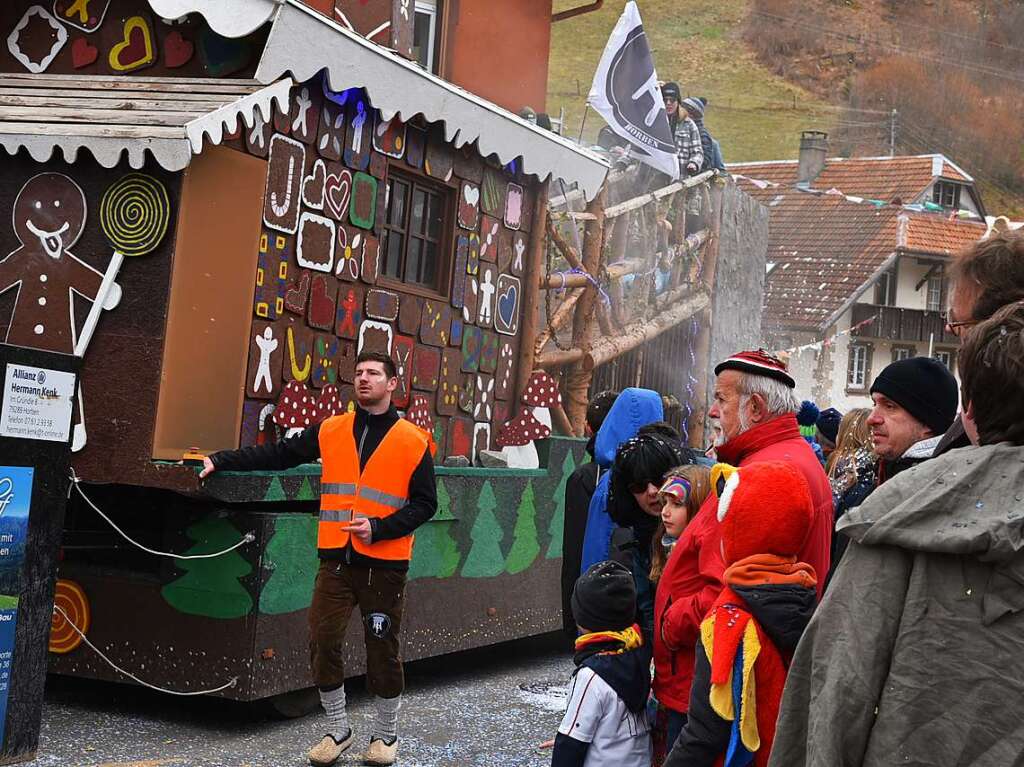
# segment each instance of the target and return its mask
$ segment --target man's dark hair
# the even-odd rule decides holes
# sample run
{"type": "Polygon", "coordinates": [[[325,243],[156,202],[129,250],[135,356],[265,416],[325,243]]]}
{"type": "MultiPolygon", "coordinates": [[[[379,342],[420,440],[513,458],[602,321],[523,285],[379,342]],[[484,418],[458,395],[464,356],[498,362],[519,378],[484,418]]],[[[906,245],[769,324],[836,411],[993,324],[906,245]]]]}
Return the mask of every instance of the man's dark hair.
{"type": "Polygon", "coordinates": [[[962,384],[962,402],[965,409],[971,404],[980,444],[1009,442],[1015,445],[1024,445],[1024,301],[1017,301],[997,311],[970,331],[961,348],[960,361],[962,384]]]}
{"type": "Polygon", "coordinates": [[[987,238],[976,242],[957,255],[951,264],[949,276],[956,289],[964,289],[975,296],[971,318],[957,316],[957,320],[984,320],[990,317],[1001,307],[1024,298],[1024,230],[995,231],[987,238]]]}
{"type": "Polygon", "coordinates": [[[619,392],[611,390],[605,390],[595,395],[591,399],[588,405],[585,416],[586,421],[593,433],[598,431],[619,394],[619,392]]]}
{"type": "Polygon", "coordinates": [[[374,351],[363,351],[357,356],[356,365],[365,362],[378,362],[382,364],[385,373],[389,379],[396,377],[397,373],[394,362],[390,356],[382,352],[374,351]]]}

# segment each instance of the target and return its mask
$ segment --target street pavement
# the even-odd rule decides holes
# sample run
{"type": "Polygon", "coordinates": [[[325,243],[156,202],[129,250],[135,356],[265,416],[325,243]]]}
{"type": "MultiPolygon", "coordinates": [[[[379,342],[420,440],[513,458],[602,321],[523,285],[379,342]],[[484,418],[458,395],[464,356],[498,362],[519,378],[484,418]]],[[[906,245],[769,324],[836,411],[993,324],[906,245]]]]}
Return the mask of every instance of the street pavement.
{"type": "MultiPolygon", "coordinates": [[[[308,764],[304,754],[324,734],[324,712],[286,721],[273,717],[262,707],[209,698],[179,698],[125,685],[52,677],[48,681],[40,744],[34,767],[297,767],[308,764]]],[[[406,665],[406,689],[399,723],[399,764],[403,767],[532,767],[550,764],[550,751],[538,749],[539,743],[553,736],[565,704],[566,685],[573,667],[570,653],[561,646],[558,637],[548,636],[406,665]]],[[[356,765],[368,739],[373,716],[372,700],[359,678],[348,683],[349,718],[356,734],[355,744],[337,764],[356,765]]]]}

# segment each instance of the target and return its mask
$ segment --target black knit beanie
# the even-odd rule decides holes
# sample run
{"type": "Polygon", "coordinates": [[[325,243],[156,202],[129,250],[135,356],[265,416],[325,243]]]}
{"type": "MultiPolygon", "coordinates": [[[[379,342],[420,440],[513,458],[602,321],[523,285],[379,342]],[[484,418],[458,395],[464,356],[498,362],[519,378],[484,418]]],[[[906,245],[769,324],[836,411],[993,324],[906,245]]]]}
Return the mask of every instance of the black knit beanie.
{"type": "Polygon", "coordinates": [[[905,409],[917,420],[929,428],[934,435],[942,435],[948,430],[956,416],[958,400],[958,387],[955,378],[941,362],[927,357],[915,357],[892,362],[874,380],[869,392],[882,394],[905,409]]]}
{"type": "Polygon", "coordinates": [[[571,598],[572,613],[577,625],[590,631],[622,631],[636,622],[636,596],[635,585],[631,571],[619,563],[610,560],[596,563],[577,579],[571,598]]]}

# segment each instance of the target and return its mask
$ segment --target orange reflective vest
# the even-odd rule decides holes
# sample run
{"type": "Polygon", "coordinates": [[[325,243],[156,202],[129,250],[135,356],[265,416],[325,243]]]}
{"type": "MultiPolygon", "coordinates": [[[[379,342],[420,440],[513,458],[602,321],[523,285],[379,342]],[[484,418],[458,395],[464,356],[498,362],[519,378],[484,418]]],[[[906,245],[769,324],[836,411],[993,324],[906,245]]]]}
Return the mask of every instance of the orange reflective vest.
{"type": "MultiPolygon", "coordinates": [[[[350,534],[342,528],[358,517],[384,518],[405,506],[411,477],[419,464],[428,445],[426,433],[407,420],[398,420],[386,434],[361,471],[357,444],[354,434],[355,413],[348,413],[326,419],[321,425],[319,435],[322,469],[320,489],[321,500],[318,530],[318,549],[344,548],[349,542],[350,534]]],[[[352,538],[353,549],[366,556],[387,560],[407,560],[411,558],[414,536],[409,535],[401,538],[364,544],[357,538],[352,538]]]]}

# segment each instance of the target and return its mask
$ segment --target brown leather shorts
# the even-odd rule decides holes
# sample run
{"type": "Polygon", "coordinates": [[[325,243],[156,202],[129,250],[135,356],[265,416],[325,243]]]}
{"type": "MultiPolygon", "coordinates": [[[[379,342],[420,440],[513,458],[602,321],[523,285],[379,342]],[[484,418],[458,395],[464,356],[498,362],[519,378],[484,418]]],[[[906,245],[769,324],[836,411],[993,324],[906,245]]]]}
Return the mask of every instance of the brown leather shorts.
{"type": "Polygon", "coordinates": [[[407,573],[403,571],[352,565],[334,561],[321,561],[309,613],[311,666],[314,682],[319,687],[334,687],[344,682],[344,639],[354,608],[358,606],[362,619],[367,662],[367,687],[371,693],[384,698],[393,698],[404,691],[404,676],[400,653],[399,635],[404,603],[404,591],[407,573]]]}

